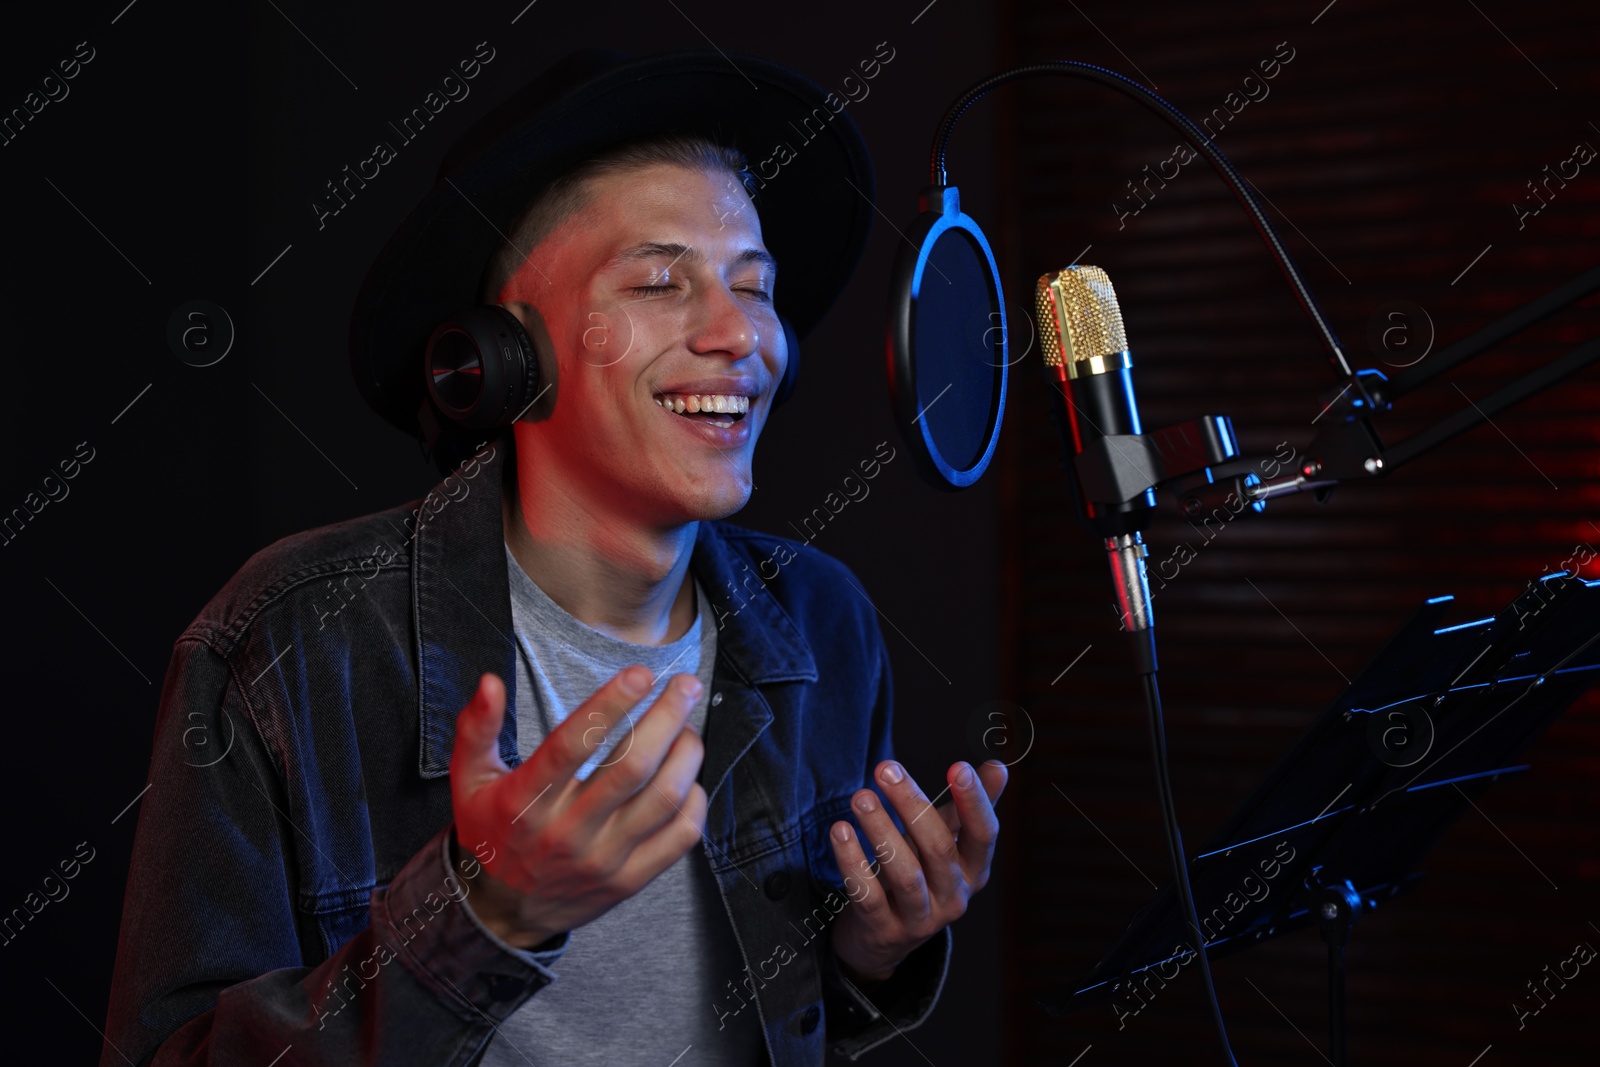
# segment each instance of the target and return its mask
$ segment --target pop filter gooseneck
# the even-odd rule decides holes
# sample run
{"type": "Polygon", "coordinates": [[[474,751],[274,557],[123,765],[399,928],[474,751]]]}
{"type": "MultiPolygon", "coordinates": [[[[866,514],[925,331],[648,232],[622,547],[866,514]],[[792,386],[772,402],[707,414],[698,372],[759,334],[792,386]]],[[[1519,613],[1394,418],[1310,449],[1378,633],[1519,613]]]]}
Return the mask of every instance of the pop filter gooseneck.
{"type": "Polygon", "coordinates": [[[1179,132],[1208,161],[1242,205],[1281,270],[1302,310],[1306,313],[1328,353],[1330,365],[1341,380],[1353,383],[1351,388],[1363,392],[1364,388],[1349,365],[1340,343],[1278,235],[1241,175],[1205,132],[1175,106],[1125,76],[1097,66],[1076,61],[1054,60],[1007,70],[980,81],[961,95],[947,110],[936,133],[931,154],[931,182],[936,188],[945,186],[947,147],[956,122],[973,103],[997,88],[1023,78],[1044,75],[1060,75],[1088,80],[1117,92],[1147,107],[1179,132]]]}

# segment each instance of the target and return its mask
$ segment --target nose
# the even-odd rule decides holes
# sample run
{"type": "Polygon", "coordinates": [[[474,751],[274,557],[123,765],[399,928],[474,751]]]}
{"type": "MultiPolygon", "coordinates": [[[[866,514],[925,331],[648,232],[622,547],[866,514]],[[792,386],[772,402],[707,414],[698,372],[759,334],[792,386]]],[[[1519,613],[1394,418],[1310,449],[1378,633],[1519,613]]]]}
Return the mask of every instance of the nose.
{"type": "Polygon", "coordinates": [[[730,353],[736,361],[759,351],[760,336],[757,324],[738,296],[725,286],[717,285],[701,290],[705,295],[691,325],[688,347],[698,354],[730,353]]]}

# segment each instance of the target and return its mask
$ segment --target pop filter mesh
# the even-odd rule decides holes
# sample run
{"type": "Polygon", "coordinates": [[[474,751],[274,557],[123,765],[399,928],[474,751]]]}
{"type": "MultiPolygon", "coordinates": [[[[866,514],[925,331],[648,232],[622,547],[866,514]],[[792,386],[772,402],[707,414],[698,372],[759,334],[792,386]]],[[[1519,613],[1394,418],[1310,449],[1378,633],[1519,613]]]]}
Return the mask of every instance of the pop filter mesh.
{"type": "Polygon", "coordinates": [[[918,405],[938,453],[956,469],[969,469],[981,459],[988,445],[988,434],[996,405],[1003,336],[999,300],[984,252],[964,229],[950,228],[938,236],[930,252],[917,296],[912,334],[918,405]]]}

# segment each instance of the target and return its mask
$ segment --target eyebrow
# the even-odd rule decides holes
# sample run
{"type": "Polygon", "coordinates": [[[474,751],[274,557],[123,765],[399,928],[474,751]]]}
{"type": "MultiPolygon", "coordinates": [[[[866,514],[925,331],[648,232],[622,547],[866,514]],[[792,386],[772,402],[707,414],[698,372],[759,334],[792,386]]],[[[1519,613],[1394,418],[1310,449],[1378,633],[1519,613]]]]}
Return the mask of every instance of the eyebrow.
{"type": "MultiPolygon", "coordinates": [[[[666,257],[673,261],[704,262],[704,255],[698,249],[676,242],[645,242],[624,249],[606,261],[600,270],[607,271],[631,262],[666,257]]],[[[778,261],[764,249],[752,248],[743,249],[734,259],[734,265],[739,266],[749,262],[759,262],[776,274],[778,261]]]]}

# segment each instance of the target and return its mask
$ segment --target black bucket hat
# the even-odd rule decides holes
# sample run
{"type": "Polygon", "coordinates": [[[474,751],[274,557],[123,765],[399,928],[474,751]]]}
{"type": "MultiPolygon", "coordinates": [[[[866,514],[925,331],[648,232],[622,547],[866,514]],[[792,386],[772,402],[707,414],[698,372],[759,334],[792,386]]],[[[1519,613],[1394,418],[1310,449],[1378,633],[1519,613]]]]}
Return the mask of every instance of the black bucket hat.
{"type": "MultiPolygon", "coordinates": [[[[765,244],[781,265],[776,305],[801,338],[818,323],[845,285],[864,251],[872,220],[874,184],[867,147],[841,100],[802,75],[758,56],[714,52],[676,52],[638,58],[612,50],[590,49],[568,55],[484,116],[457,140],[444,158],[433,188],[399,227],[371,266],[354,305],[350,334],[350,365],[363,399],[386,421],[420,442],[419,411],[428,400],[423,365],[424,348],[433,329],[452,312],[477,304],[484,266],[530,198],[548,183],[604,147],[647,134],[696,134],[744,151],[760,186],[756,199],[765,244]]],[[[468,432],[450,426],[457,447],[477,444],[458,440],[468,432]]]]}

